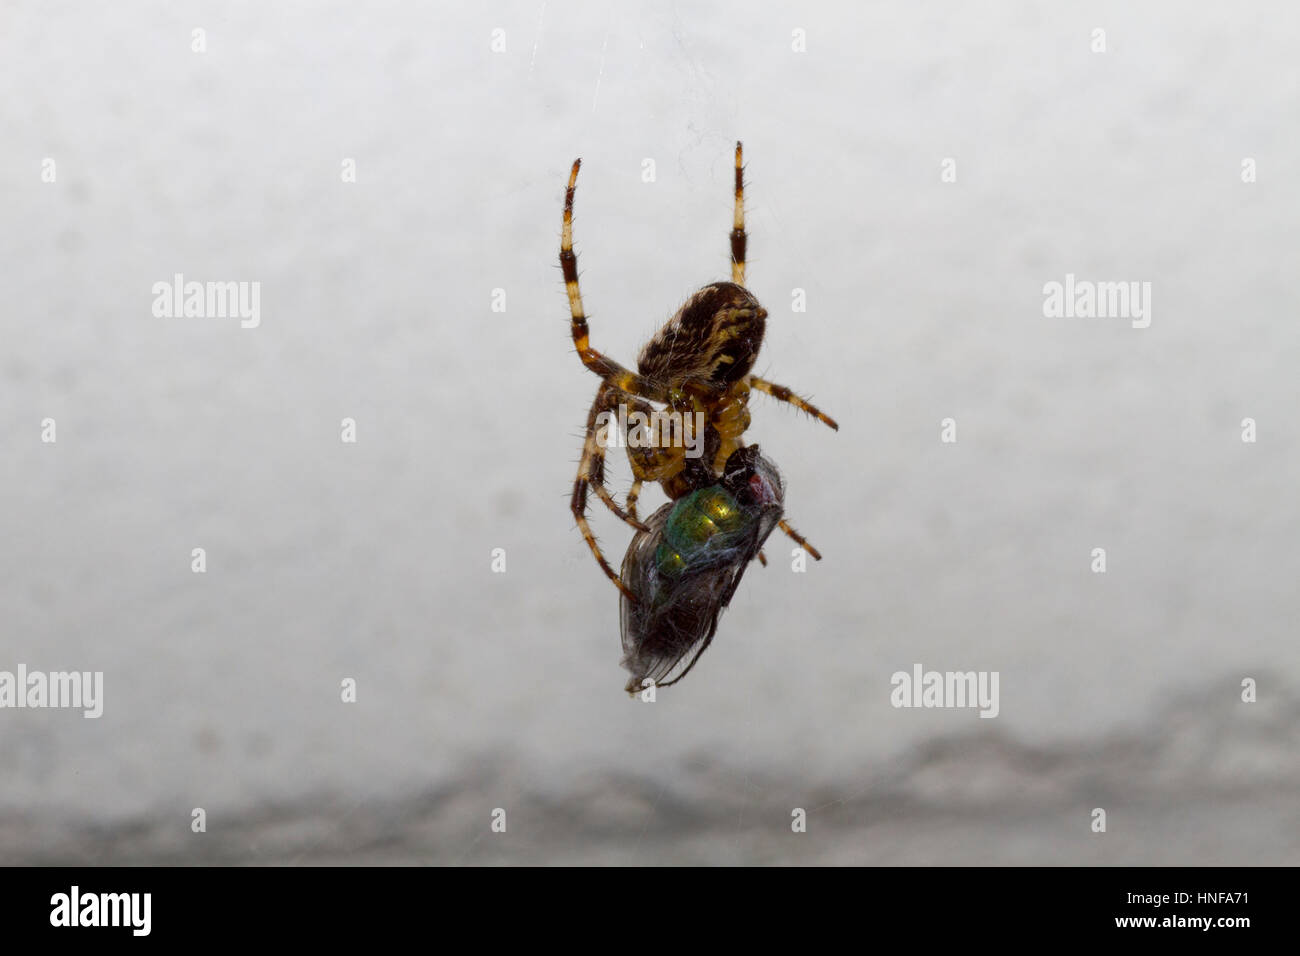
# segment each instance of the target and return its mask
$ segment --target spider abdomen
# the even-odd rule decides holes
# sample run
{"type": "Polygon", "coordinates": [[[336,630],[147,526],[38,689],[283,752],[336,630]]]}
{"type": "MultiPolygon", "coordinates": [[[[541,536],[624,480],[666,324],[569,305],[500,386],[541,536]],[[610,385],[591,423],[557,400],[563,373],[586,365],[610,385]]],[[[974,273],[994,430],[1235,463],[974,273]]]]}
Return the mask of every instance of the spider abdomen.
{"type": "Polygon", "coordinates": [[[643,349],[638,359],[638,372],[650,379],[675,382],[698,382],[713,386],[727,386],[749,375],[761,347],[767,312],[747,289],[732,282],[719,282],[705,287],[694,293],[643,349]]]}

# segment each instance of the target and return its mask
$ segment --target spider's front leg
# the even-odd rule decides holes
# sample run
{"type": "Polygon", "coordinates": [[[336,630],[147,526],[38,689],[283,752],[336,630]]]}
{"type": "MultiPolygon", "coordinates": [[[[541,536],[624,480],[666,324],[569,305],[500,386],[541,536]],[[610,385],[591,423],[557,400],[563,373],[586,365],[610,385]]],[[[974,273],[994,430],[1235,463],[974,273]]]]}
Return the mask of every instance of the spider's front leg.
{"type": "Polygon", "coordinates": [[[604,483],[605,446],[600,436],[600,420],[602,412],[616,413],[621,398],[631,397],[606,384],[598,392],[589,412],[582,454],[571,500],[571,509],[580,531],[602,570],[629,600],[636,601],[636,597],[625,585],[603,555],[587,520],[586,511],[589,491],[593,491],[620,518],[640,530],[650,530],[619,507],[604,483]]]}
{"type": "Polygon", "coordinates": [[[604,472],[607,445],[616,431],[620,418],[619,411],[640,406],[649,409],[649,405],[609,385],[605,385],[599,390],[589,413],[585,436],[583,457],[580,463],[579,480],[585,480],[587,485],[615,515],[639,531],[649,531],[648,527],[619,505],[606,485],[604,472]]]}
{"type": "Polygon", "coordinates": [[[733,230],[730,236],[732,271],[732,282],[743,287],[745,282],[747,236],[744,215],[743,154],[742,142],[737,142],[735,150],[734,199],[733,230]]]}
{"type": "Polygon", "coordinates": [[[562,223],[561,247],[559,258],[571,312],[571,334],[577,352],[584,365],[602,378],[607,384],[654,401],[666,402],[668,398],[666,388],[634,372],[590,346],[589,331],[578,280],[577,257],[573,249],[573,206],[581,160],[574,160],[566,191],[562,223]]]}

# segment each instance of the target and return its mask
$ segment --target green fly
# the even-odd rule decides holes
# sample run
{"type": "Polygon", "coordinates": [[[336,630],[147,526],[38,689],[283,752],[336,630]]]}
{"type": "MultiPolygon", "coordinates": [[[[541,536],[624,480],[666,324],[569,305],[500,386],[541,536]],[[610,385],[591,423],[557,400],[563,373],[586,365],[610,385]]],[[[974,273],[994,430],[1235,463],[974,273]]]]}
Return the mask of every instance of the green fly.
{"type": "Polygon", "coordinates": [[[732,452],[719,479],[694,489],[655,512],[633,539],[623,561],[622,578],[637,599],[620,598],[623,666],[632,674],[625,690],[634,695],[652,682],[659,687],[674,684],[687,674],[714,637],[721,613],[728,605],[746,569],[783,517],[784,485],[776,466],[753,445],[732,452]]]}

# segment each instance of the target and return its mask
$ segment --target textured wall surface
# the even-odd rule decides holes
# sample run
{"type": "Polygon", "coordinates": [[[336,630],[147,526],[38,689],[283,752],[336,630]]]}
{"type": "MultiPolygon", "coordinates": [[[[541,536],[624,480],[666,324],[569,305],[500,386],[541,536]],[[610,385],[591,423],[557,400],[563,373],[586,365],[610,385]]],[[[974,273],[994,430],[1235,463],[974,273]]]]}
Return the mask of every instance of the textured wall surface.
{"type": "MultiPolygon", "coordinates": [[[[1300,11],[1292,4],[1092,4],[1055,10],[1034,3],[667,7],[661,4],[163,3],[9,3],[0,10],[0,248],[4,341],[0,354],[0,668],[103,671],[105,713],[0,708],[0,862],[477,862],[1300,863],[1300,719],[1296,267],[1300,11]],[[573,157],[584,158],[574,226],[594,346],[626,362],[695,287],[727,275],[731,149],[743,138],[748,165],[749,286],[771,312],[758,373],[810,395],[842,424],[837,434],[758,394],[750,434],[785,472],[788,515],[826,557],[793,574],[786,540],[769,541],[770,567],[750,569],[714,643],[687,680],[645,705],[623,695],[616,597],[574,528],[567,504],[595,379],[574,356],[557,256],[563,187],[573,157]],[[891,674],[914,666],[1000,673],[999,716],[890,706],[891,674]],[[1150,320],[1044,317],[1044,284],[1076,278],[1151,283],[1150,320]],[[154,283],[189,280],[260,282],[261,321],[154,315],[154,283]],[[808,833],[790,833],[793,807],[808,810],[808,833]],[[1108,810],[1107,833],[1089,831],[1095,807],[1108,810]],[[1240,701],[1243,678],[1258,681],[1258,702],[1240,701]],[[356,419],[357,442],[340,441],[341,419],[356,419]],[[507,833],[488,829],[496,807],[507,809],[507,833]],[[191,833],[193,808],[206,809],[207,833],[191,833]]],[[[597,504],[595,530],[616,560],[631,534],[597,504]]],[[[631,473],[618,461],[611,482],[621,496],[631,473]]]]}

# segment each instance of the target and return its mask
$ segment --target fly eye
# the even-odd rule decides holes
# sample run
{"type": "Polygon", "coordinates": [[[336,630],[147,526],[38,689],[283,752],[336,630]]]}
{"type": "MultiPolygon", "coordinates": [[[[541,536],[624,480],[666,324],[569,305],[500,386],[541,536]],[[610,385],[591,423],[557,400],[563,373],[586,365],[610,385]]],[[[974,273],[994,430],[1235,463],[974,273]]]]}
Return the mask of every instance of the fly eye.
{"type": "Polygon", "coordinates": [[[749,496],[754,503],[761,505],[773,503],[777,500],[774,490],[768,481],[756,474],[751,476],[748,483],[749,496]]]}

